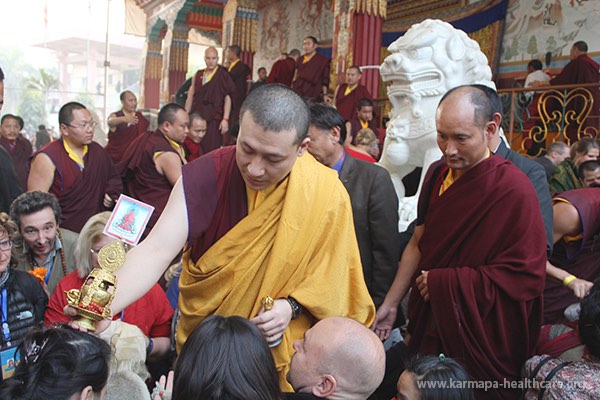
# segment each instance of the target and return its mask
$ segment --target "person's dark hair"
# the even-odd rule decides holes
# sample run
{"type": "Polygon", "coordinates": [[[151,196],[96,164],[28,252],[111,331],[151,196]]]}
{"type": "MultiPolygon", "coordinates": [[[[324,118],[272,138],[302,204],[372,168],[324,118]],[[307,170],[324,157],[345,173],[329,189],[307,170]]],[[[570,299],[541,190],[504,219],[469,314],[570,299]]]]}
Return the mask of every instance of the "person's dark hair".
{"type": "Polygon", "coordinates": [[[362,72],[359,66],[357,65],[353,65],[349,67],[348,70],[353,69],[357,70],[359,74],[362,74],[362,72]]]}
{"type": "Polygon", "coordinates": [[[214,315],[205,319],[188,338],[180,354],[175,367],[175,377],[172,396],[172,400],[237,400],[276,400],[282,397],[279,387],[277,374],[272,355],[264,338],[254,324],[239,316],[226,317],[214,315]]]}
{"type": "Polygon", "coordinates": [[[577,154],[577,153],[586,155],[590,150],[595,149],[600,149],[600,144],[599,142],[589,138],[583,138],[573,144],[571,148],[570,155],[570,159],[574,160],[577,154]]]}
{"type": "Polygon", "coordinates": [[[12,203],[10,207],[10,216],[20,229],[21,225],[20,223],[22,215],[29,215],[42,210],[48,207],[52,209],[57,224],[60,224],[61,218],[61,211],[58,200],[54,195],[46,192],[38,191],[32,191],[30,192],[26,192],[18,196],[12,203]]]}
{"type": "Polygon", "coordinates": [[[103,340],[92,335],[61,326],[57,326],[33,332],[27,336],[18,348],[21,361],[16,368],[12,378],[5,381],[0,389],[0,398],[8,400],[43,399],[67,400],[88,386],[96,393],[100,393],[108,381],[111,350],[110,346],[103,340]]]}
{"type": "Polygon", "coordinates": [[[314,103],[310,105],[311,117],[311,124],[320,129],[328,131],[337,126],[340,130],[340,136],[339,143],[343,146],[347,135],[345,124],[343,118],[333,106],[325,103],[314,103]]]}
{"type": "MultiPolygon", "coordinates": [[[[464,382],[466,387],[466,382],[470,380],[469,376],[465,370],[457,361],[440,355],[439,357],[433,356],[425,356],[412,359],[407,366],[406,370],[414,375],[416,381],[421,382],[464,382]]],[[[444,387],[443,384],[433,384],[429,385],[417,385],[420,395],[420,400],[473,400],[475,399],[472,389],[467,387],[457,388],[444,387]]]]}
{"type": "Polygon", "coordinates": [[[119,95],[120,101],[123,101],[125,97],[126,94],[129,93],[135,96],[135,95],[132,91],[128,90],[124,90],[126,91],[121,92],[120,97],[119,95]]]}
{"type": "Polygon", "coordinates": [[[589,160],[584,162],[579,166],[578,171],[580,177],[584,177],[584,172],[591,172],[596,171],[599,167],[600,169],[600,160],[589,160]]]}
{"type": "Polygon", "coordinates": [[[266,68],[264,67],[260,67],[260,69],[259,67],[257,71],[259,74],[261,70],[265,71],[266,74],[266,68]]]}
{"type": "Polygon", "coordinates": [[[499,97],[496,91],[484,85],[462,85],[451,89],[445,93],[439,103],[438,107],[448,98],[458,91],[466,90],[470,102],[473,106],[474,110],[474,123],[480,127],[484,127],[486,123],[493,120],[493,116],[496,111],[502,114],[502,106],[501,101],[496,101],[496,95],[499,97]]]}
{"type": "Polygon", "coordinates": [[[0,81],[3,81],[5,78],[2,68],[0,68],[0,81]]]}
{"type": "Polygon", "coordinates": [[[241,48],[237,45],[232,45],[228,46],[229,51],[230,50],[239,58],[241,54],[241,48]]]}
{"type": "Polygon", "coordinates": [[[575,47],[575,48],[582,52],[587,53],[588,49],[588,46],[586,42],[584,41],[578,41],[573,44],[573,47],[575,47]]]}
{"type": "Polygon", "coordinates": [[[3,124],[6,119],[13,119],[17,121],[18,124],[19,122],[19,121],[18,117],[12,114],[5,114],[0,120],[0,125],[3,124]]]}
{"type": "Polygon", "coordinates": [[[248,111],[254,122],[266,130],[276,132],[280,132],[290,130],[296,130],[296,139],[294,143],[299,145],[308,135],[308,129],[310,121],[310,111],[306,101],[293,90],[285,85],[277,84],[266,84],[258,87],[251,91],[246,98],[241,107],[240,114],[240,122],[248,111]]]}
{"type": "Polygon", "coordinates": [[[228,133],[229,133],[230,136],[236,139],[238,138],[240,126],[239,124],[239,120],[237,121],[235,121],[231,126],[228,133]]]}
{"type": "Polygon", "coordinates": [[[189,117],[190,127],[194,120],[198,119],[203,121],[207,121],[206,120],[200,113],[196,112],[193,112],[189,114],[189,117]]]}
{"type": "Polygon", "coordinates": [[[591,356],[597,359],[600,359],[600,279],[596,279],[593,286],[590,291],[582,300],[580,305],[579,326],[579,334],[582,342],[587,348],[591,356]]]}
{"type": "Polygon", "coordinates": [[[541,61],[537,59],[533,59],[535,60],[531,60],[528,64],[527,67],[531,67],[534,71],[543,69],[543,65],[541,61]]]}
{"type": "Polygon", "coordinates": [[[312,36],[308,36],[304,39],[311,39],[313,43],[318,45],[319,43],[317,39],[315,38],[317,37],[312,36]]]}
{"type": "Polygon", "coordinates": [[[185,108],[178,104],[174,103],[169,103],[164,106],[160,109],[158,116],[158,126],[161,126],[164,122],[168,122],[172,124],[175,122],[176,115],[179,110],[185,111],[185,108]]]}
{"type": "Polygon", "coordinates": [[[59,112],[58,118],[59,120],[59,124],[70,125],[74,118],[73,113],[74,110],[87,109],[83,104],[76,102],[69,102],[62,106],[59,112]]]}
{"type": "Polygon", "coordinates": [[[368,98],[362,98],[358,100],[357,105],[357,110],[361,110],[361,108],[367,106],[374,107],[374,104],[372,100],[368,98]]]}
{"type": "Polygon", "coordinates": [[[46,129],[46,126],[42,124],[38,125],[38,130],[43,131],[47,130],[46,129]]]}
{"type": "Polygon", "coordinates": [[[300,50],[296,49],[292,49],[289,54],[289,55],[293,57],[295,55],[297,57],[301,54],[300,50]]]}
{"type": "Polygon", "coordinates": [[[23,118],[19,116],[15,116],[16,119],[19,125],[20,129],[19,129],[20,131],[23,130],[24,126],[24,122],[23,118]]]}

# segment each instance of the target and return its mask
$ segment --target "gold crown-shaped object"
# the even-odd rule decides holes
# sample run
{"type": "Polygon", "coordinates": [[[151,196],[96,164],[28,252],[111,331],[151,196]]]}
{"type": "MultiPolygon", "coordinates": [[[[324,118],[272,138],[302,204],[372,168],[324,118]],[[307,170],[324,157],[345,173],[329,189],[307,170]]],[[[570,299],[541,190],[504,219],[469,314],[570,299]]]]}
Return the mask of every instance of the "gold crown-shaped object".
{"type": "Polygon", "coordinates": [[[75,320],[79,325],[91,331],[95,331],[95,322],[104,319],[110,319],[112,315],[110,307],[116,291],[117,277],[112,273],[124,264],[126,252],[121,241],[115,241],[102,248],[98,254],[98,261],[101,268],[94,268],[90,273],[86,279],[80,290],[74,289],[66,291],[67,303],[77,310],[78,316],[75,320]]]}

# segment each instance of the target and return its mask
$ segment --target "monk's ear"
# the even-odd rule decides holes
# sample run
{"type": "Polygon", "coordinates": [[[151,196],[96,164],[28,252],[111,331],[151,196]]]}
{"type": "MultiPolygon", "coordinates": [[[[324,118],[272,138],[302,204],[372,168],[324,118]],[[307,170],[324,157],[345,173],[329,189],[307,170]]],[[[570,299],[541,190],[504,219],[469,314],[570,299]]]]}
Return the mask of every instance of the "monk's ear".
{"type": "Polygon", "coordinates": [[[297,152],[297,156],[300,157],[301,156],[307,151],[309,143],[310,143],[310,139],[311,138],[307,137],[303,139],[298,148],[297,152]]]}
{"type": "Polygon", "coordinates": [[[60,124],[59,127],[59,129],[61,133],[61,135],[68,136],[69,136],[68,133],[69,133],[66,125],[64,124],[60,124]]]}
{"type": "Polygon", "coordinates": [[[312,394],[317,397],[322,398],[328,398],[333,395],[337,387],[337,382],[334,376],[326,374],[322,376],[321,375],[319,383],[312,388],[312,394]]]}

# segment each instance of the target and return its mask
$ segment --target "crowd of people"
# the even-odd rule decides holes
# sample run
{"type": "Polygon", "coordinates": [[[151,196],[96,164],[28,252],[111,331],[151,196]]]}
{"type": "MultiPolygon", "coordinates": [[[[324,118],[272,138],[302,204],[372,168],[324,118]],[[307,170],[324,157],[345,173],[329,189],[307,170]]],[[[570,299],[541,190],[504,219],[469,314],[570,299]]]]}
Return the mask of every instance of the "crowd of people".
{"type": "Polygon", "coordinates": [[[495,89],[477,84],[454,87],[443,96],[436,111],[437,143],[444,157],[432,164],[422,185],[417,218],[409,229],[410,242],[403,247],[398,230],[398,200],[389,172],[377,164],[382,140],[373,116],[374,105],[357,66],[351,66],[328,102],[329,60],[317,52],[318,40],[311,35],[303,40],[303,56],[296,50],[284,54],[250,91],[247,84],[249,70],[238,46],[228,46],[222,66],[215,48],[205,50],[206,69],[194,73],[184,104],[168,103],[160,109],[156,131],[148,131],[148,121],[138,111],[135,93],[121,93],[122,109],[108,116],[108,143],[105,148],[94,141],[95,121],[85,105],[69,101],[59,111],[60,138],[35,147],[19,134],[19,119],[7,113],[1,119],[0,280],[2,315],[0,398],[11,399],[276,399],[299,398],[352,399],[491,399],[600,397],[600,289],[594,284],[600,271],[600,140],[589,137],[568,145],[556,142],[536,161],[513,152],[501,137],[502,103],[495,89]],[[99,250],[118,240],[105,234],[112,210],[122,193],[154,207],[139,244],[129,250],[118,272],[110,318],[96,323],[96,337],[71,320],[77,311],[68,305],[65,292],[82,287],[99,261],[99,250]],[[552,381],[565,383],[559,388],[540,384],[552,381]],[[404,314],[401,300],[409,301],[404,314]]]}

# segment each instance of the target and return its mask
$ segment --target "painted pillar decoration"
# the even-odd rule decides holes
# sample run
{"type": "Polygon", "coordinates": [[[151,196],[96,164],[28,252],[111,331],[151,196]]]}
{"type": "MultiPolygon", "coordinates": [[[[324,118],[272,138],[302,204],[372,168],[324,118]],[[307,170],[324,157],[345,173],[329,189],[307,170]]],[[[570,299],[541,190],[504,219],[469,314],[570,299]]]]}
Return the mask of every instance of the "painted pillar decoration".
{"type": "Polygon", "coordinates": [[[175,93],[185,80],[188,67],[189,46],[188,39],[189,28],[187,24],[180,24],[176,23],[173,27],[169,58],[169,88],[168,93],[170,98],[175,93]]]}
{"type": "Polygon", "coordinates": [[[162,69],[162,56],[161,52],[162,48],[162,35],[156,36],[149,36],[145,67],[144,84],[144,108],[154,108],[158,109],[160,106],[160,84],[162,69]]]}
{"type": "Polygon", "coordinates": [[[258,16],[256,0],[239,0],[237,1],[229,1],[224,10],[223,20],[224,30],[224,47],[230,45],[238,45],[241,49],[241,61],[248,65],[252,70],[254,54],[256,51],[256,41],[258,16]]]}
{"type": "MultiPolygon", "coordinates": [[[[334,30],[337,34],[333,38],[331,87],[334,87],[344,81],[345,72],[350,65],[365,66],[379,66],[381,62],[381,42],[383,21],[386,15],[386,0],[336,0],[334,6],[334,30]]],[[[361,83],[367,87],[373,97],[377,97],[379,88],[379,69],[363,69],[361,83]]]]}
{"type": "MultiPolygon", "coordinates": [[[[353,39],[352,46],[354,59],[352,64],[363,66],[372,66],[381,64],[382,28],[386,13],[387,0],[356,0],[356,5],[352,27],[353,31],[353,39]]],[[[366,86],[372,96],[377,97],[379,90],[379,69],[367,69],[362,72],[362,78],[361,83],[366,86]]]]}

